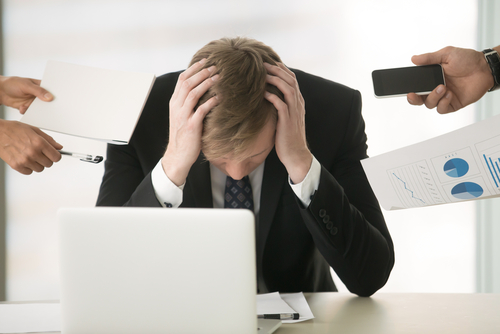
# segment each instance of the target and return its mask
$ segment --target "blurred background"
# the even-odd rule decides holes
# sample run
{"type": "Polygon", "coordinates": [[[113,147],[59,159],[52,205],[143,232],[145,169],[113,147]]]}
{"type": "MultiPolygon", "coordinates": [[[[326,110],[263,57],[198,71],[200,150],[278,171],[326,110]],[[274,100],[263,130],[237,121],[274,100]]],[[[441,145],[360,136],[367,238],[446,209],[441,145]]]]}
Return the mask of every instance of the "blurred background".
{"type": "MultiPolygon", "coordinates": [[[[223,37],[245,36],[257,39],[274,48],[287,65],[349,86],[361,91],[370,157],[446,133],[495,114],[498,108],[500,92],[454,114],[440,115],[434,110],[409,105],[405,98],[375,99],[370,74],[375,69],[411,66],[411,55],[434,51],[449,45],[482,50],[500,44],[500,30],[493,19],[500,16],[498,1],[462,0],[427,0],[409,1],[387,0],[311,0],[307,1],[289,0],[262,1],[258,0],[71,0],[1,0],[3,39],[3,75],[41,78],[48,59],[111,69],[154,73],[158,75],[185,68],[193,54],[209,41],[223,37]]],[[[396,264],[383,292],[500,292],[500,251],[493,241],[500,233],[494,223],[498,199],[396,211],[384,211],[396,248],[396,264]]],[[[5,207],[0,209],[5,221],[5,278],[7,300],[43,300],[59,298],[56,211],[62,207],[94,207],[103,171],[103,164],[91,165],[66,156],[63,160],[42,173],[24,176],[5,166],[5,207]]],[[[51,133],[68,151],[105,155],[104,143],[51,133]]],[[[20,119],[18,111],[6,108],[5,119],[20,119]]],[[[346,290],[334,274],[334,279],[342,292],[346,290]]]]}

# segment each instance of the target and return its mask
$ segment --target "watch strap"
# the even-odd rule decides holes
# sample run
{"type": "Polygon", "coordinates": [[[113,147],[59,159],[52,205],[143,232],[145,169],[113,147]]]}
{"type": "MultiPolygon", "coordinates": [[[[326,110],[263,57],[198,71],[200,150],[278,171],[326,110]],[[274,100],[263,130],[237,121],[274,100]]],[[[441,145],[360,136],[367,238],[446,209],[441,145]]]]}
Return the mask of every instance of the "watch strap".
{"type": "Polygon", "coordinates": [[[496,90],[500,88],[500,57],[497,51],[496,51],[492,49],[486,49],[482,51],[488,64],[490,67],[492,75],[494,80],[494,84],[492,88],[489,89],[489,92],[496,90]]]}

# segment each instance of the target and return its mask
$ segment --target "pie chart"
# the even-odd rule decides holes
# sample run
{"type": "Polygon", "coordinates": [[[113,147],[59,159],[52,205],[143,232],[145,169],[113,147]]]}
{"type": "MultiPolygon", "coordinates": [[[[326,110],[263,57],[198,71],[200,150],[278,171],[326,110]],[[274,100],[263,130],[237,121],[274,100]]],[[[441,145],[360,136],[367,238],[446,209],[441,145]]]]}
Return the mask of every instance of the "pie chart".
{"type": "Polygon", "coordinates": [[[455,158],[446,162],[443,169],[446,174],[451,177],[456,178],[464,176],[469,170],[469,164],[464,160],[459,158],[455,158]]]}
{"type": "Polygon", "coordinates": [[[451,192],[454,197],[465,200],[466,199],[472,199],[480,197],[483,193],[483,189],[479,184],[471,182],[464,182],[456,185],[452,188],[451,192]]]}

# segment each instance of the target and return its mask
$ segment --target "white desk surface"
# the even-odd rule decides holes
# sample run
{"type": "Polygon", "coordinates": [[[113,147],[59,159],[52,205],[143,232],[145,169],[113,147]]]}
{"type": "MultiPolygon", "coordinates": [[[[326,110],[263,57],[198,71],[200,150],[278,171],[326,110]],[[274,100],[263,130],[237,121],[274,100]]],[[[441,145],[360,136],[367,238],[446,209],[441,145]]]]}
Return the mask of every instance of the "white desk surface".
{"type": "Polygon", "coordinates": [[[363,298],[347,293],[306,293],[306,297],[316,319],[294,324],[284,324],[274,333],[279,334],[305,333],[310,334],[344,333],[355,334],[359,333],[382,334],[400,333],[407,334],[420,333],[433,334],[471,334],[496,334],[500,333],[500,294],[457,294],[431,293],[427,294],[405,293],[382,293],[376,294],[369,298],[363,298]]]}
{"type": "Polygon", "coordinates": [[[458,334],[500,333],[500,294],[421,294],[399,293],[382,293],[376,294],[369,298],[361,298],[350,294],[328,293],[305,294],[309,304],[316,318],[312,321],[302,323],[282,325],[276,334],[301,333],[381,333],[385,334],[398,333],[411,334],[415,333],[458,334]]]}

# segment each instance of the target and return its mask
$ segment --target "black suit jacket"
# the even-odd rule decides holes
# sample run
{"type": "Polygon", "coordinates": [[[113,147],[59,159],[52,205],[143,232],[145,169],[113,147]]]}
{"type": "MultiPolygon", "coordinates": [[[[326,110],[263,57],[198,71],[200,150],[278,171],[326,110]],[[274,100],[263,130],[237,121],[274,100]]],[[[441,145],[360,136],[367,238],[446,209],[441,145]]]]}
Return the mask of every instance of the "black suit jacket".
{"type": "MultiPolygon", "coordinates": [[[[392,241],[379,206],[359,161],[366,157],[366,138],[361,111],[361,97],[359,92],[339,84],[294,69],[306,106],[306,133],[311,152],[322,165],[319,188],[313,196],[309,206],[305,209],[288,184],[286,170],[273,150],[266,159],[263,180],[257,237],[257,270],[259,282],[264,282],[269,291],[292,292],[337,291],[329,272],[331,266],[350,291],[361,296],[370,296],[386,283],[394,263],[394,253],[392,241]]],[[[150,173],[163,155],[168,141],[169,102],[180,72],[163,75],[157,79],[129,144],[125,146],[108,145],[105,171],[97,203],[98,206],[160,206],[153,189],[150,173]]],[[[184,189],[182,207],[212,207],[212,201],[209,165],[201,156],[190,170],[184,189]]]]}

